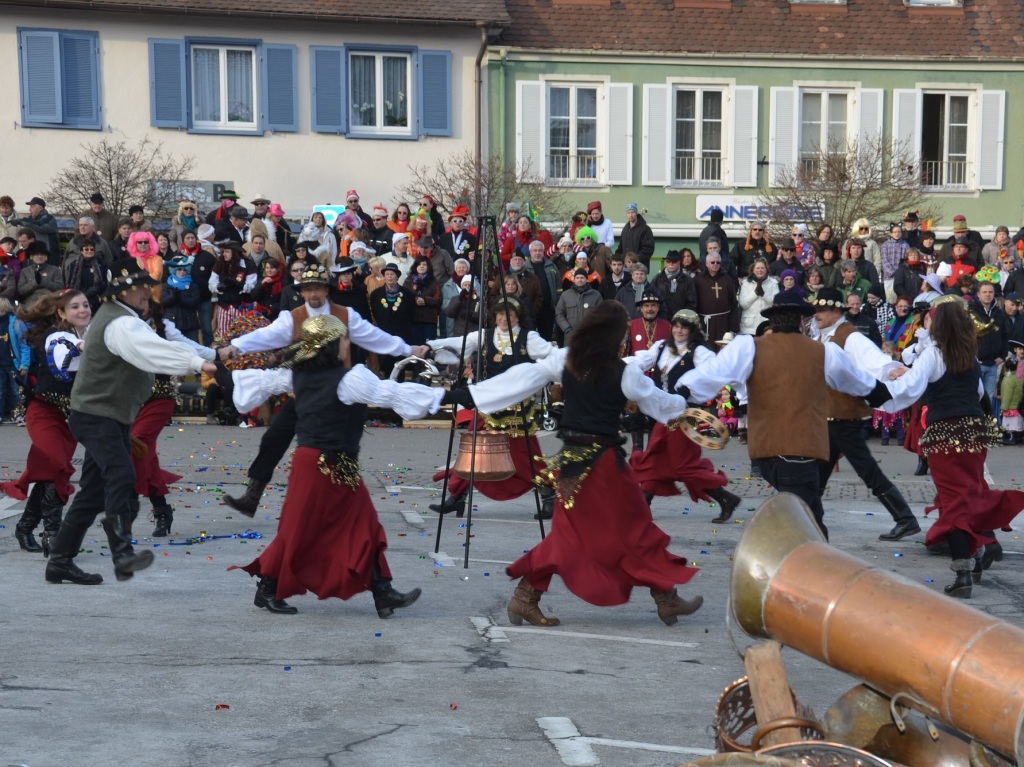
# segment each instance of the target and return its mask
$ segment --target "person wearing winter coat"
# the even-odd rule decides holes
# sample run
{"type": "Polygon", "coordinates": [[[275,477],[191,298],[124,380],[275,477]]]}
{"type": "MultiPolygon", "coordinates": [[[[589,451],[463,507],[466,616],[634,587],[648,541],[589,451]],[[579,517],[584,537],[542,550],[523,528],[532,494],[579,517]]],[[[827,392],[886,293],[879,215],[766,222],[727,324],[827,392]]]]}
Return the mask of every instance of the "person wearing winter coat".
{"type": "Polygon", "coordinates": [[[570,289],[563,292],[556,307],[556,322],[563,334],[566,346],[568,346],[570,337],[573,331],[579,327],[587,313],[599,304],[602,300],[600,293],[587,282],[588,272],[584,269],[577,269],[574,275],[574,286],[570,289]]]}
{"type": "Polygon", "coordinates": [[[621,255],[632,252],[638,255],[640,262],[649,267],[655,248],[655,239],[651,228],[639,213],[637,203],[629,203],[626,207],[627,224],[621,230],[618,244],[614,252],[621,255]]]}
{"type": "Polygon", "coordinates": [[[774,297],[779,291],[779,283],[777,279],[769,274],[768,263],[764,258],[756,258],[752,265],[749,276],[741,282],[738,298],[740,310],[740,324],[739,333],[744,334],[755,335],[757,328],[764,320],[761,312],[767,308],[772,306],[774,297]]]}
{"type": "Polygon", "coordinates": [[[681,267],[681,257],[678,251],[673,250],[666,254],[664,262],[664,269],[655,276],[651,283],[653,287],[662,297],[667,317],[673,317],[679,310],[688,309],[696,311],[697,303],[696,290],[691,276],[683,271],[681,267]]]}
{"type": "Polygon", "coordinates": [[[60,249],[57,220],[46,209],[46,201],[37,196],[32,198],[27,204],[29,208],[29,215],[16,220],[12,223],[18,226],[32,229],[36,234],[37,239],[45,243],[47,247],[48,263],[55,265],[59,264],[60,254],[60,249]]]}
{"type": "Polygon", "coordinates": [[[186,337],[198,343],[200,328],[199,308],[201,301],[200,283],[192,279],[191,272],[194,260],[188,257],[177,256],[168,263],[168,275],[161,293],[160,301],[165,311],[165,318],[173,322],[175,327],[186,337]]]}
{"type": "Polygon", "coordinates": [[[31,260],[31,264],[26,264],[21,270],[18,283],[18,292],[23,302],[39,290],[58,291],[64,288],[64,281],[61,271],[58,267],[48,263],[49,252],[44,242],[37,241],[30,244],[25,253],[31,260]]]}

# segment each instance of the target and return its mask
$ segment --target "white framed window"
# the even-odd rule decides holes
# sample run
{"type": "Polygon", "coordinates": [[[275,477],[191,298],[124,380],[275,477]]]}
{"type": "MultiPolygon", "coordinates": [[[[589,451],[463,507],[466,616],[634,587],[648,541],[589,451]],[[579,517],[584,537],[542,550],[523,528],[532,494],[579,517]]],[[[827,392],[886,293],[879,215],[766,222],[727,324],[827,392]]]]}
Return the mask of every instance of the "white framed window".
{"type": "Polygon", "coordinates": [[[412,79],[412,57],[410,53],[400,52],[350,51],[349,55],[350,133],[354,135],[410,135],[412,131],[411,121],[410,86],[412,79]]]}
{"type": "Polygon", "coordinates": [[[194,44],[191,48],[191,84],[193,125],[198,128],[208,129],[238,130],[257,129],[259,114],[257,79],[257,52],[255,47],[226,45],[194,44]]]}
{"type": "Polygon", "coordinates": [[[719,186],[723,185],[725,156],[724,113],[725,94],[722,88],[706,88],[683,86],[676,86],[673,92],[673,146],[671,182],[675,186],[719,186]]]}
{"type": "Polygon", "coordinates": [[[915,89],[898,89],[893,92],[893,152],[899,156],[903,171],[918,174],[922,183],[929,189],[939,192],[969,192],[1003,188],[1003,171],[1005,147],[1005,91],[974,89],[925,85],[915,89]]]}
{"type": "Polygon", "coordinates": [[[547,97],[547,158],[545,174],[548,183],[595,183],[599,180],[598,127],[598,109],[599,89],[598,85],[582,84],[548,84],[547,97]]]}
{"type": "Polygon", "coordinates": [[[849,133],[851,92],[847,90],[813,89],[801,89],[800,94],[800,132],[799,141],[801,166],[804,171],[810,173],[816,172],[822,155],[847,151],[849,133]]]}

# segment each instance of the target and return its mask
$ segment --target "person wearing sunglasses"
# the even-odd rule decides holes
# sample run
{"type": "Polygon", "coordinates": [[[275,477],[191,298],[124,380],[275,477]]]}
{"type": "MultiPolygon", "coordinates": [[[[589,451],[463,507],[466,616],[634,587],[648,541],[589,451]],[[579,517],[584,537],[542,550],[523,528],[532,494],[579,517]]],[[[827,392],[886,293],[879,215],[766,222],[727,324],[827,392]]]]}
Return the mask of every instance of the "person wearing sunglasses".
{"type": "Polygon", "coordinates": [[[765,222],[761,221],[755,221],[750,223],[748,234],[745,239],[737,242],[733,248],[732,261],[736,266],[740,277],[749,276],[752,265],[757,258],[764,258],[769,264],[776,260],[778,253],[776,247],[771,242],[767,234],[765,222]]]}
{"type": "Polygon", "coordinates": [[[169,234],[172,249],[177,250],[180,246],[185,232],[197,232],[199,225],[203,223],[204,219],[198,209],[197,203],[193,200],[181,200],[178,205],[178,212],[172,219],[169,234]]]}

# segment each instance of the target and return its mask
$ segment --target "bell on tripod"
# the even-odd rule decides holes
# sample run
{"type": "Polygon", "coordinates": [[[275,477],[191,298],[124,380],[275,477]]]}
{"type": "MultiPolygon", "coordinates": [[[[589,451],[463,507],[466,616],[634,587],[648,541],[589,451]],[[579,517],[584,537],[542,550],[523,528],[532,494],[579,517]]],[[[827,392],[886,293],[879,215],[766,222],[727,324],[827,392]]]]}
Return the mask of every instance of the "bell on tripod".
{"type": "Polygon", "coordinates": [[[460,477],[467,480],[473,478],[478,481],[501,481],[509,478],[515,474],[516,470],[512,459],[508,437],[505,433],[494,431],[475,431],[476,442],[475,459],[474,463],[474,431],[468,431],[461,434],[459,452],[452,471],[460,477]]]}

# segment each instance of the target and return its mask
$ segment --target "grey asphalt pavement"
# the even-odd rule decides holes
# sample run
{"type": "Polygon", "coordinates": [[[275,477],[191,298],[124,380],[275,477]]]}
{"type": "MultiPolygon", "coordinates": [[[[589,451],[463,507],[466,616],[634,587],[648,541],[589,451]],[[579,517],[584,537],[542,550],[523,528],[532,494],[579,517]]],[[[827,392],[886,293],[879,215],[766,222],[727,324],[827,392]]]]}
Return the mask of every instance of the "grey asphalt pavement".
{"type": "MultiPolygon", "coordinates": [[[[102,586],[47,585],[43,578],[44,559],[18,550],[13,529],[23,504],[0,499],[0,766],[320,767],[324,765],[480,765],[670,767],[715,747],[710,727],[721,690],[745,673],[727,631],[725,616],[730,558],[746,519],[771,490],[747,477],[746,450],[735,443],[710,456],[727,471],[745,502],[729,525],[713,526],[714,509],[682,497],[654,501],[654,520],[673,537],[673,550],[696,561],[703,570],[682,592],[704,594],[704,608],[670,628],[662,624],[645,589],[620,608],[596,608],[571,596],[557,579],[542,605],[563,622],[555,628],[510,627],[504,609],[513,589],[502,568],[539,540],[531,499],[497,503],[480,497],[473,518],[469,568],[463,568],[467,521],[445,517],[439,553],[433,553],[437,518],[425,508],[439,492],[430,475],[445,460],[447,430],[370,428],[363,439],[362,466],[389,537],[389,557],[398,589],[423,588],[420,602],[387,620],[378,620],[368,593],[344,602],[304,596],[288,600],[300,610],[296,616],[272,615],[253,606],[254,580],[228,566],[248,563],[274,535],[288,473],[281,466],[254,521],[219,504],[223,492],[238,492],[263,430],[175,424],[166,430],[159,446],[165,468],[183,475],[170,497],[177,510],[172,538],[152,541],[146,501],[135,534],[158,556],[155,565],[124,584],[115,582],[99,525],[88,538],[79,565],[106,577],[102,586]]],[[[892,523],[844,462],[829,486],[825,507],[834,546],[935,590],[951,580],[948,561],[925,553],[921,535],[890,545],[876,540],[892,523]]],[[[1007,554],[976,588],[972,606],[1022,626],[1024,545],[1016,532],[1001,535],[1007,554]]],[[[819,715],[856,681],[788,649],[783,655],[793,688],[819,715]]],[[[932,494],[930,480],[911,476],[916,459],[898,447],[878,447],[875,454],[919,513],[932,494]]],[[[24,428],[0,426],[0,477],[21,471],[29,442],[24,428]]],[[[1019,486],[1024,448],[1000,448],[990,454],[989,466],[996,486],[1019,486]]],[[[545,435],[541,445],[550,452],[558,441],[545,435]]]]}

